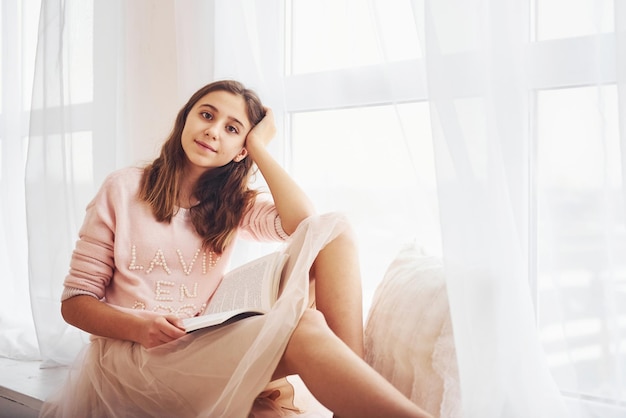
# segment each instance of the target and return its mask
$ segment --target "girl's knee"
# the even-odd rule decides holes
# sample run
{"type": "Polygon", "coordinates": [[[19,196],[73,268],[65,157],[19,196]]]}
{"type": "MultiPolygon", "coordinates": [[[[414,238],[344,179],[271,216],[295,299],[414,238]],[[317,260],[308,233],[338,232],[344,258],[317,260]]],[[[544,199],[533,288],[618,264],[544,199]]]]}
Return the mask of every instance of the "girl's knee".
{"type": "Polygon", "coordinates": [[[323,313],[315,309],[307,309],[302,316],[291,337],[288,347],[298,354],[304,354],[308,351],[315,350],[325,344],[320,344],[330,338],[337,338],[329,327],[323,313]]]}
{"type": "Polygon", "coordinates": [[[280,363],[274,377],[281,377],[286,375],[299,373],[301,365],[312,357],[316,355],[315,351],[325,346],[323,342],[330,338],[336,338],[328,326],[323,313],[314,309],[306,309],[292,334],[280,363]]]}
{"type": "Polygon", "coordinates": [[[306,309],[295,329],[293,337],[305,339],[314,338],[321,335],[331,332],[329,328],[323,313],[315,309],[306,309]]]}

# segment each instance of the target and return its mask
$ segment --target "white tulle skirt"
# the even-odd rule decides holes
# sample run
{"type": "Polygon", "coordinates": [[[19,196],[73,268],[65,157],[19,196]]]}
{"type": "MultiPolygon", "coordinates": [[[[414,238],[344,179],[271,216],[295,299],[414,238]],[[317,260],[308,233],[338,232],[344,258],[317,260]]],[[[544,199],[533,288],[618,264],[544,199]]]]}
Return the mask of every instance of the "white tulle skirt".
{"type": "MultiPolygon", "coordinates": [[[[99,337],[94,337],[71,368],[65,386],[44,403],[40,417],[230,417],[270,417],[306,414],[301,408],[293,403],[293,389],[286,379],[270,382],[274,371],[283,354],[288,341],[304,310],[310,306],[309,270],[319,251],[347,227],[345,219],[339,214],[326,214],[305,219],[283,248],[290,256],[285,269],[285,278],[281,295],[271,312],[265,315],[253,317],[219,328],[197,331],[180,339],[153,349],[146,349],[135,343],[99,337]]],[[[319,416],[314,412],[308,416],[319,416]]]]}

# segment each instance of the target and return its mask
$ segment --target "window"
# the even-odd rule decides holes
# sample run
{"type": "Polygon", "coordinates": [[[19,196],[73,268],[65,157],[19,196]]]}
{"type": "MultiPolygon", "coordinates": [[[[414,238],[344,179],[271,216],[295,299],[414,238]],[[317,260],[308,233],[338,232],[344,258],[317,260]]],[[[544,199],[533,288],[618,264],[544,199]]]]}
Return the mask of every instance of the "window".
{"type": "Polygon", "coordinates": [[[623,159],[618,131],[618,106],[616,81],[610,58],[596,55],[604,46],[610,49],[611,38],[605,35],[615,30],[613,2],[588,0],[567,1],[557,0],[535,0],[535,51],[552,70],[552,75],[536,81],[536,139],[534,159],[536,212],[536,265],[531,266],[536,272],[537,296],[537,317],[539,330],[550,368],[559,388],[565,393],[587,398],[596,409],[624,401],[617,382],[623,382],[625,377],[626,347],[619,341],[625,330],[624,290],[626,286],[626,264],[621,256],[626,246],[624,209],[623,159]]]}
{"type": "MultiPolygon", "coordinates": [[[[534,131],[531,160],[531,206],[529,277],[535,295],[538,327],[553,375],[563,393],[575,393],[607,405],[625,401],[622,394],[615,392],[613,383],[626,380],[626,346],[619,341],[626,328],[626,264],[623,260],[626,240],[622,154],[618,133],[616,76],[609,57],[600,64],[592,58],[605,42],[609,47],[614,26],[612,0],[531,0],[529,23],[529,95],[534,102],[534,114],[528,116],[534,131]],[[554,216],[566,209],[568,216],[554,216]]],[[[401,241],[416,239],[432,253],[440,252],[435,174],[433,167],[428,98],[423,78],[424,66],[420,38],[421,11],[413,10],[409,1],[385,2],[331,1],[309,2],[293,0],[286,2],[286,99],[293,141],[291,155],[293,173],[323,208],[346,210],[356,224],[362,248],[366,303],[401,241]],[[411,197],[402,190],[418,191],[411,197]],[[349,158],[350,168],[342,163],[349,158]],[[402,52],[393,48],[402,44],[402,52]]],[[[453,27],[440,42],[443,54],[458,52],[477,39],[455,37],[453,27]]],[[[462,123],[473,124],[471,98],[456,101],[462,123]]],[[[474,10],[449,10],[459,16],[458,25],[473,24],[462,16],[474,10]]],[[[481,126],[466,126],[475,132],[479,147],[481,126]]],[[[445,7],[445,3],[432,2],[431,7],[445,7]]]]}
{"type": "Polygon", "coordinates": [[[387,62],[415,59],[422,56],[410,1],[396,1],[391,4],[380,2],[365,2],[358,0],[351,0],[338,2],[329,0],[311,2],[302,1],[288,2],[288,25],[292,30],[287,38],[288,42],[286,63],[288,73],[299,74],[381,64],[387,62]]]}
{"type": "Polygon", "coordinates": [[[626,346],[620,343],[619,336],[624,332],[626,313],[626,262],[623,256],[626,246],[626,227],[623,214],[624,207],[621,158],[617,118],[617,94],[615,85],[540,90],[537,94],[537,240],[538,322],[551,370],[560,388],[567,392],[580,391],[587,396],[597,399],[615,399],[619,397],[610,383],[625,378],[619,366],[626,361],[626,346]],[[599,108],[605,109],[602,115],[598,112],[599,108]]]}
{"type": "Polygon", "coordinates": [[[293,145],[292,154],[293,175],[316,203],[320,212],[339,211],[348,214],[358,235],[363,268],[365,308],[369,307],[376,286],[385,274],[385,270],[402,245],[416,241],[431,253],[440,254],[435,176],[428,106],[424,101],[392,105],[367,106],[325,110],[294,112],[291,117],[293,145]]]}
{"type": "Polygon", "coordinates": [[[428,103],[423,100],[423,86],[416,85],[415,75],[419,68],[418,58],[422,56],[411,1],[374,2],[325,0],[317,2],[287,1],[286,33],[287,110],[290,116],[292,173],[316,203],[319,211],[340,211],[348,214],[359,238],[364,286],[364,307],[367,311],[377,284],[382,278],[388,265],[404,244],[415,242],[435,254],[441,253],[438,226],[438,211],[428,103]],[[309,94],[311,88],[324,91],[324,102],[318,102],[320,95],[309,94]]]}
{"type": "Polygon", "coordinates": [[[536,16],[534,23],[536,27],[536,38],[540,41],[586,36],[598,33],[605,33],[614,31],[614,23],[613,19],[614,5],[613,0],[535,0],[536,16]]]}

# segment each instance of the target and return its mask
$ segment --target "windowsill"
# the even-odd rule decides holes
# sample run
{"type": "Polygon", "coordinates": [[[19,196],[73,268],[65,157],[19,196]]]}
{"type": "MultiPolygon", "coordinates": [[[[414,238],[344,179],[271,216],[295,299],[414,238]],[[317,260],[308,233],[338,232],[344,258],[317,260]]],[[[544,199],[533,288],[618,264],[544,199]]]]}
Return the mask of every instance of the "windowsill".
{"type": "Polygon", "coordinates": [[[584,417],[621,418],[626,417],[626,405],[618,403],[613,404],[609,403],[599,402],[591,399],[577,398],[569,394],[564,394],[564,400],[567,407],[574,411],[580,412],[575,416],[584,417]]]}
{"type": "MultiPolygon", "coordinates": [[[[44,400],[64,381],[68,368],[62,367],[41,369],[41,361],[23,361],[5,358],[0,358],[0,405],[6,404],[11,410],[16,411],[15,416],[37,416],[44,400]]],[[[0,412],[0,417],[4,417],[3,412],[0,412]]],[[[0,406],[0,410],[7,409],[0,406]]]]}

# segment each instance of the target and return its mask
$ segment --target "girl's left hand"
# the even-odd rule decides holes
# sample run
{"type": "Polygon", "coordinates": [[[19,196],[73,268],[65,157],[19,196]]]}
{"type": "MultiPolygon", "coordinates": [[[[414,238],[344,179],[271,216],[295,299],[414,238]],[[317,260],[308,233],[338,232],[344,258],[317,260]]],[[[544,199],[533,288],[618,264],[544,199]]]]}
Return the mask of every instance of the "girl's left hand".
{"type": "Polygon", "coordinates": [[[246,143],[245,145],[249,153],[254,154],[255,149],[265,148],[274,137],[276,133],[276,129],[273,112],[271,109],[266,107],[265,109],[266,113],[263,119],[251,129],[246,138],[246,143]]]}

